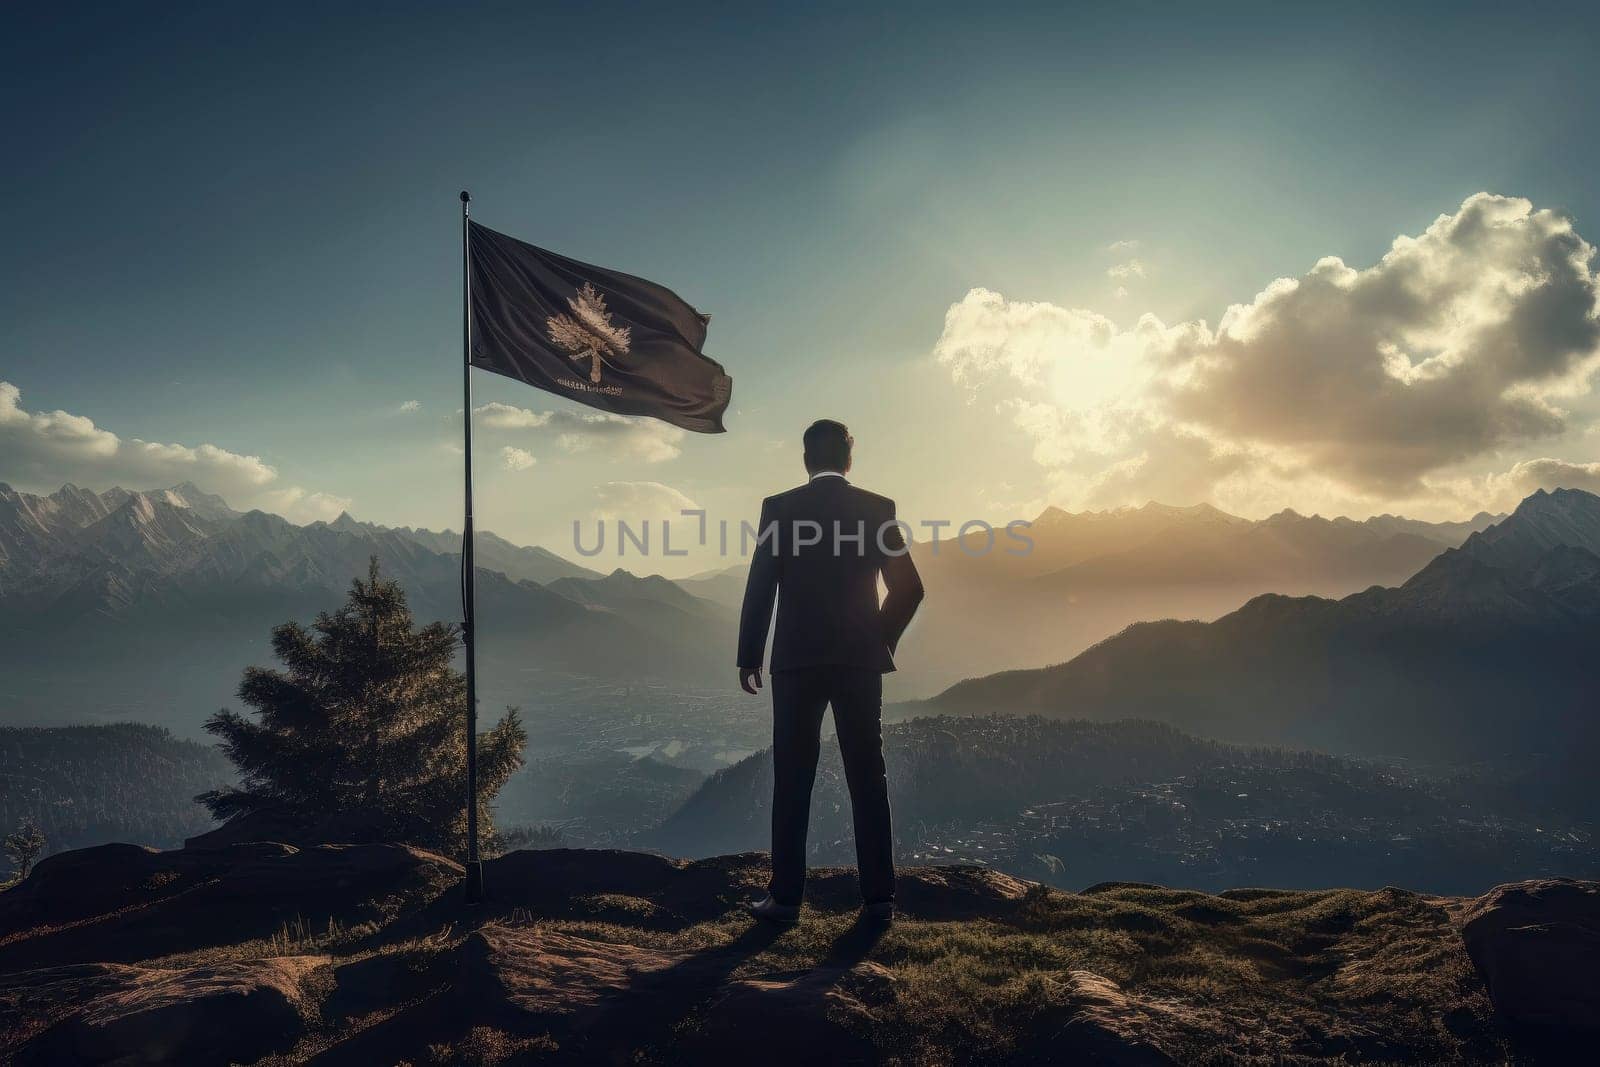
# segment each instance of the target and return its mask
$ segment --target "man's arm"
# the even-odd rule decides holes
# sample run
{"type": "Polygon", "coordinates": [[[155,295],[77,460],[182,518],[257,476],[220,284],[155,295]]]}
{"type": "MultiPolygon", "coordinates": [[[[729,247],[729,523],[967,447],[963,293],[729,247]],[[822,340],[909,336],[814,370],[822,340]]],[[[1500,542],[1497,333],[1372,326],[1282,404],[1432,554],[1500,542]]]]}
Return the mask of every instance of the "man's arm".
{"type": "Polygon", "coordinates": [[[775,551],[777,534],[773,504],[770,498],[763,502],[758,529],[758,539],[751,559],[740,619],[737,661],[741,685],[747,692],[754,693],[761,688],[760,673],[778,586],[779,563],[775,551]],[[770,528],[772,540],[765,539],[770,528]]]}
{"type": "MultiPolygon", "coordinates": [[[[888,591],[881,608],[885,642],[891,654],[895,651],[900,640],[924,597],[924,587],[906,546],[901,528],[897,525],[885,527],[881,540],[886,555],[881,571],[888,591]]],[[[895,519],[894,507],[891,502],[887,522],[893,523],[895,519]]]]}

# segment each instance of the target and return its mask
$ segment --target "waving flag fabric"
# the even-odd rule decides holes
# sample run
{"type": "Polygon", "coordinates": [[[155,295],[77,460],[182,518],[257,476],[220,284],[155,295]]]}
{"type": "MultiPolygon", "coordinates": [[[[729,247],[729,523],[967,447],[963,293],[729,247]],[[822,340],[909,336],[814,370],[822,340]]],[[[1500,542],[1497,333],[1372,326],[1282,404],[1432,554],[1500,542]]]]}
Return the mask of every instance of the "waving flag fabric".
{"type": "Polygon", "coordinates": [[[720,434],[733,383],[720,365],[702,353],[709,319],[670,290],[644,279],[572,260],[474,223],[470,227],[472,338],[471,364],[608,412],[657,418],[690,431],[720,434]]]}

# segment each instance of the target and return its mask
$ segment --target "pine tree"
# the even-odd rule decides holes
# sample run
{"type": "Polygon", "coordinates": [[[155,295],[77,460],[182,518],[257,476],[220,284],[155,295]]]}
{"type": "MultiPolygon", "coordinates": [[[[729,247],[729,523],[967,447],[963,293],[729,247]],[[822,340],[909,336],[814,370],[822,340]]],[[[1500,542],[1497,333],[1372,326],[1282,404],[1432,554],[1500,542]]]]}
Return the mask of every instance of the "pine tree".
{"type": "MultiPolygon", "coordinates": [[[[354,579],[347,602],[334,614],[322,613],[309,630],[293,622],[275,628],[271,643],[285,670],[247,668],[237,693],[257,713],[255,721],[230,710],[219,711],[205,724],[242,775],[239,787],[208,792],[197,798],[219,819],[270,807],[310,819],[359,812],[392,838],[458,854],[466,847],[465,678],[450,665],[458,643],[455,627],[437,622],[416,630],[400,584],[382,577],[374,556],[367,580],[354,579]]],[[[480,846],[488,844],[493,834],[488,803],[521,763],[526,736],[514,708],[478,740],[480,846]]]]}
{"type": "Polygon", "coordinates": [[[16,868],[15,880],[19,881],[27,878],[35,861],[42,852],[46,843],[45,836],[31,820],[25,820],[16,831],[6,836],[0,846],[16,868]]]}

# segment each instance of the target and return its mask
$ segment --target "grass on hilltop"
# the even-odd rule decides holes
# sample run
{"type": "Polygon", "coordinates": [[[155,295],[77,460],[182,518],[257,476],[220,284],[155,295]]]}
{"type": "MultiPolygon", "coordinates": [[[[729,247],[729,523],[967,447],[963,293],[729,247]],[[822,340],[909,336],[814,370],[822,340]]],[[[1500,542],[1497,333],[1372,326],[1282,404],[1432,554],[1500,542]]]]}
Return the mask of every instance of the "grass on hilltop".
{"type": "MultiPolygon", "coordinates": [[[[887,1064],[970,1064],[1044,1055],[1075,1009],[1068,973],[1083,969],[1112,980],[1134,1001],[1127,1021],[1137,1032],[1183,1063],[1506,1062],[1511,1056],[1450,919],[1451,901],[1403,892],[1238,890],[1221,895],[1134,886],[1113,886],[1081,895],[1036,887],[1015,912],[1000,918],[941,922],[900,919],[863,956],[894,975],[895,997],[853,1024],[866,1031],[887,1064]]],[[[549,928],[589,939],[667,950],[712,951],[738,944],[750,932],[750,920],[737,911],[669,933],[623,922],[501,916],[509,926],[540,922],[549,928]]],[[[737,965],[732,978],[799,972],[833,960],[853,935],[853,912],[808,910],[801,922],[737,965]]],[[[388,953],[413,975],[419,999],[449,980],[448,955],[468,930],[447,927],[435,934],[340,956],[340,937],[309,936],[300,949],[334,953],[336,963],[388,953]]],[[[553,1052],[549,1041],[479,1028],[428,1050],[432,1063],[539,1063],[553,1052]]],[[[348,1021],[340,1034],[314,1033],[277,1063],[298,1063],[351,1033],[348,1021]]],[[[671,1057],[672,1035],[661,1035],[639,1062],[671,1057]]],[[[606,915],[626,911],[629,898],[607,897],[606,915]]],[[[357,1028],[382,1022],[394,1013],[387,1010],[353,1022],[357,1028]]],[[[673,1027],[675,1035],[695,1031],[693,1011],[673,1027]]]]}

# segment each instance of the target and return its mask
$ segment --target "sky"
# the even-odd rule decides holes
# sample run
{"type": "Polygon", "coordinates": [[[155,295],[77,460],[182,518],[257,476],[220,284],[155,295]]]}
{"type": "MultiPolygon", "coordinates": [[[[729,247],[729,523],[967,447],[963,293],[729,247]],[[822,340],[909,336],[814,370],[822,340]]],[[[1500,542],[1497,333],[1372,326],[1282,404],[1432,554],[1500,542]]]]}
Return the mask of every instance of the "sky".
{"type": "MultiPolygon", "coordinates": [[[[478,521],[507,537],[573,555],[573,522],[655,519],[694,505],[735,523],[803,476],[797,439],[815,417],[842,419],[857,437],[856,481],[893,497],[911,521],[1031,518],[1043,508],[1212,503],[1240,514],[1398,512],[1436,520],[1507,508],[1536,487],[1600,488],[1596,297],[1600,14],[1578,5],[868,5],[284,4],[13,6],[0,19],[8,155],[0,215],[0,479],[23,488],[197,485],[302,522],[350,513],[381,524],[460,528],[460,188],[471,189],[476,220],[558,252],[658,280],[714,316],[706,349],[735,379],[726,435],[588,418],[568,401],[476,371],[478,521]]],[[[717,565],[698,553],[638,567],[672,574],[717,565]]]]}

